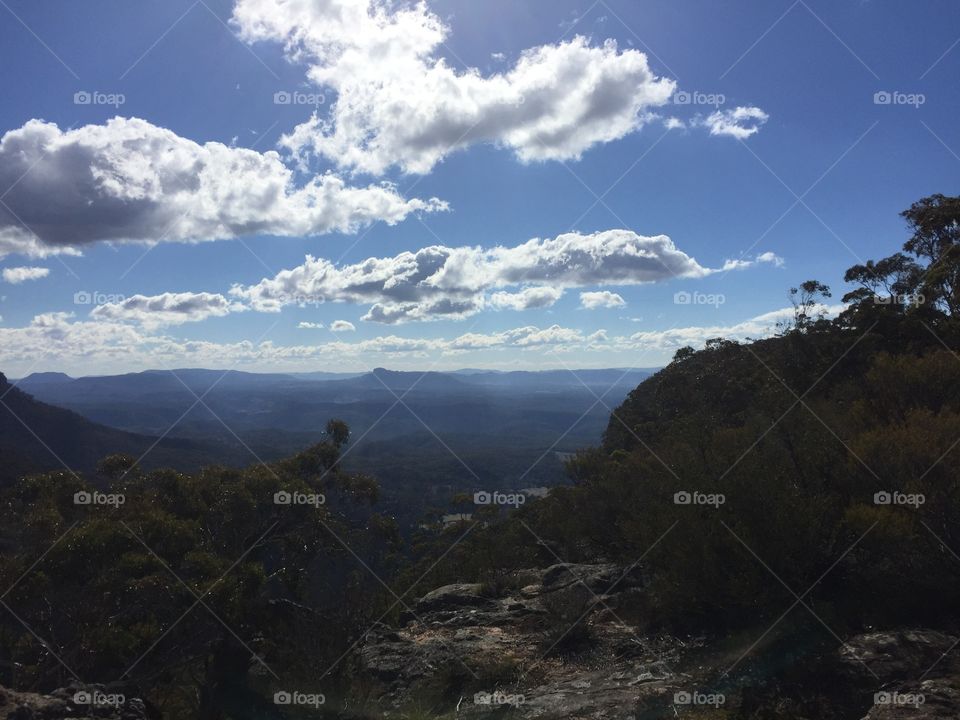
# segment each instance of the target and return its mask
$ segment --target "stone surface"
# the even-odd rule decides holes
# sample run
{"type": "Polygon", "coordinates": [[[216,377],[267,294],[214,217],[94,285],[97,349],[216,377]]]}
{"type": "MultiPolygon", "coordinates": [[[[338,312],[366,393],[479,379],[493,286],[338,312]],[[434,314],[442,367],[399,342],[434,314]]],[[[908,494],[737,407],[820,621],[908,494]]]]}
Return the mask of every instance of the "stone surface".
{"type": "Polygon", "coordinates": [[[0,720],[151,720],[152,717],[143,701],[120,690],[96,686],[71,686],[46,694],[19,692],[0,687],[0,720]]]}

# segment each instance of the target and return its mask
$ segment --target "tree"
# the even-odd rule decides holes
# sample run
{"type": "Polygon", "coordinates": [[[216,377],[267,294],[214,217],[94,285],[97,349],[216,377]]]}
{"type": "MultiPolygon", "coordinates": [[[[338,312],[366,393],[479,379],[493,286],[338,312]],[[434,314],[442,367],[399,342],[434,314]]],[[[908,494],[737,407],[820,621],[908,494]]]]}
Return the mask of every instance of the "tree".
{"type": "Polygon", "coordinates": [[[956,315],[960,310],[960,197],[948,197],[941,194],[937,194],[921,199],[901,214],[907,221],[914,235],[904,244],[904,249],[927,263],[919,288],[929,302],[939,305],[950,315],[956,315]]]}
{"type": "Polygon", "coordinates": [[[825,311],[823,307],[823,300],[831,297],[831,292],[828,286],[816,280],[807,280],[798,287],[789,288],[790,299],[794,309],[794,319],[793,330],[801,332],[805,332],[809,330],[825,317],[825,311]]]}
{"type": "Polygon", "coordinates": [[[0,657],[10,658],[15,676],[2,679],[19,687],[48,691],[69,681],[57,657],[88,682],[127,681],[148,691],[170,716],[219,720],[226,717],[281,717],[271,701],[271,673],[304,678],[308,668],[330,665],[348,645],[350,633],[363,630],[377,606],[376,583],[351,553],[375,568],[397,540],[394,527],[366,510],[377,491],[370,478],[344,472],[338,462],[350,430],[341,421],[330,421],[328,439],[285,461],[238,470],[212,466],[192,475],[166,469],[145,473],[126,456],[112,456],[101,463],[97,489],[114,502],[77,504],[74,494],[95,492],[82,478],[64,472],[28,477],[4,495],[0,511],[1,541],[17,550],[0,558],[0,585],[15,588],[4,598],[43,643],[10,617],[0,618],[0,657]],[[163,689],[192,685],[194,702],[176,705],[180,693],[163,689]],[[317,586],[322,580],[331,590],[318,594],[317,586]]]}

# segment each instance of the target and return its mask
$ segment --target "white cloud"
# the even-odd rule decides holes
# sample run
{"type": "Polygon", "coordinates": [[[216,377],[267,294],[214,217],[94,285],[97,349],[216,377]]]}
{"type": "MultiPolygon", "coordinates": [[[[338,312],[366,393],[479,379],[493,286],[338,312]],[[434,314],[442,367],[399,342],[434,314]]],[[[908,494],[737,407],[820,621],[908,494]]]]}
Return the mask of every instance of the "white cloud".
{"type": "Polygon", "coordinates": [[[180,340],[164,334],[156,334],[139,325],[100,319],[75,321],[69,313],[49,313],[36,316],[29,326],[18,328],[0,328],[0,365],[12,372],[40,368],[54,368],[86,372],[103,372],[111,368],[125,372],[137,369],[178,366],[223,367],[238,365],[259,369],[312,369],[318,361],[341,364],[354,358],[353,367],[368,367],[384,358],[421,358],[427,355],[454,355],[472,351],[511,349],[532,351],[563,347],[588,341],[580,331],[554,325],[547,328],[528,326],[490,334],[466,334],[450,339],[408,338],[391,335],[353,342],[335,341],[317,344],[281,346],[269,341],[220,343],[208,341],[180,340]]]}
{"type": "Polygon", "coordinates": [[[770,263],[779,268],[785,265],[784,259],[771,251],[767,251],[757,256],[756,261],[760,263],[770,263]]]}
{"type": "Polygon", "coordinates": [[[748,138],[759,131],[760,127],[768,121],[769,115],[758,107],[750,106],[740,106],[732,109],[718,110],[701,121],[709,130],[711,135],[718,136],[729,136],[742,140],[748,138]]]}
{"type": "MultiPolygon", "coordinates": [[[[100,319],[75,321],[69,313],[50,313],[36,316],[26,328],[0,328],[0,366],[9,372],[24,372],[32,369],[54,369],[84,373],[181,366],[214,367],[244,366],[250,369],[271,370],[316,369],[318,362],[335,363],[337,367],[368,368],[386,359],[422,368],[422,357],[435,357],[439,361],[472,353],[489,358],[489,353],[520,351],[522,356],[533,354],[530,367],[543,367],[553,353],[587,352],[613,365],[643,357],[651,364],[666,362],[677,348],[688,345],[699,348],[710,338],[721,337],[737,340],[768,337],[777,331],[777,322],[792,318],[793,308],[783,308],[729,325],[694,326],[613,336],[601,328],[589,334],[577,329],[554,325],[548,327],[526,326],[498,332],[462,334],[451,338],[413,338],[390,335],[351,342],[336,340],[325,343],[302,345],[278,345],[268,340],[256,343],[245,341],[223,343],[177,339],[164,334],[156,334],[139,325],[100,319]]],[[[823,308],[828,316],[835,316],[844,306],[836,305],[823,308]]]]}
{"type": "Polygon", "coordinates": [[[520,309],[545,306],[558,298],[564,288],[604,285],[630,285],[659,282],[675,278],[696,278],[715,273],[678,249],[667,235],[645,237],[628,230],[612,230],[586,235],[570,232],[553,239],[534,239],[514,247],[496,246],[492,248],[433,246],[387,258],[370,258],[357,264],[338,267],[324,259],[308,256],[301,266],[283,271],[252,286],[235,286],[230,293],[260,311],[279,311],[284,305],[329,302],[372,303],[363,320],[391,323],[442,318],[459,319],[476,313],[488,306],[520,309]],[[518,293],[493,292],[511,287],[522,288],[518,293]]]}
{"type": "Polygon", "coordinates": [[[548,307],[556,303],[564,293],[563,289],[549,286],[528,287],[515,293],[501,291],[492,294],[490,298],[490,305],[497,309],[509,309],[517,311],[548,307]]]}
{"type": "Polygon", "coordinates": [[[598,292],[584,292],[580,293],[581,306],[586,309],[611,308],[626,306],[626,302],[619,294],[608,291],[600,291],[598,292]]]}
{"type": "Polygon", "coordinates": [[[143,120],[116,117],[106,123],[62,131],[54,124],[34,119],[0,138],[0,187],[10,187],[0,208],[0,255],[19,253],[40,257],[59,252],[77,253],[84,245],[99,241],[132,241],[150,243],[165,241],[198,242],[260,233],[287,236],[310,236],[333,232],[353,232],[376,221],[396,224],[413,212],[443,210],[447,206],[438,200],[403,199],[388,183],[353,188],[333,174],[318,175],[298,187],[292,171],[282,163],[277,152],[262,153],[212,142],[201,145],[143,120]]]}
{"type": "Polygon", "coordinates": [[[330,330],[337,333],[342,332],[352,332],[356,330],[355,326],[351,322],[343,320],[336,320],[330,324],[330,330]]]}
{"type": "Polygon", "coordinates": [[[784,259],[769,250],[759,255],[752,259],[743,259],[729,260],[725,261],[720,271],[727,272],[737,270],[744,270],[762,264],[770,264],[778,268],[783,267],[785,263],[784,259]]]}
{"type": "Polygon", "coordinates": [[[300,322],[297,327],[300,329],[325,329],[325,325],[323,323],[305,322],[300,322]]]}
{"type": "Polygon", "coordinates": [[[219,294],[207,293],[166,293],[154,296],[136,295],[118,302],[104,304],[96,307],[90,314],[94,319],[133,322],[152,328],[201,321],[213,317],[221,317],[233,312],[239,312],[247,309],[241,304],[230,300],[219,294]]]}
{"type": "MultiPolygon", "coordinates": [[[[758,339],[771,336],[776,332],[778,323],[791,320],[794,314],[794,308],[783,308],[756,316],[745,321],[730,325],[693,326],[660,331],[637,332],[629,337],[628,344],[635,348],[648,350],[655,349],[664,350],[690,346],[697,348],[702,347],[708,339],[719,338],[734,340],[758,339]]],[[[818,306],[817,312],[823,311],[827,317],[834,317],[845,308],[842,304],[831,306],[818,306]]]]}
{"type": "Polygon", "coordinates": [[[43,278],[48,276],[50,272],[49,268],[39,267],[14,267],[10,268],[3,268],[2,275],[4,281],[11,284],[19,284],[24,282],[43,278]]]}
{"type": "Polygon", "coordinates": [[[231,21],[246,42],[268,41],[282,43],[290,59],[307,67],[307,77],[317,86],[334,89],[336,96],[328,117],[316,116],[285,137],[283,144],[295,152],[310,151],[346,168],[380,175],[395,164],[409,173],[426,173],[449,153],[485,141],[512,149],[522,161],[577,158],[593,145],[619,139],[639,129],[649,119],[650,111],[667,103],[676,86],[672,80],[657,77],[649,68],[646,55],[634,49],[620,50],[612,39],[595,46],[582,36],[556,44],[530,48],[506,71],[484,76],[477,68],[455,69],[440,55],[450,29],[423,2],[400,6],[386,0],[237,0],[231,21]]]}
{"type": "Polygon", "coordinates": [[[669,130],[680,129],[685,129],[687,126],[685,122],[681,119],[676,117],[668,117],[663,119],[663,124],[665,128],[669,130]]]}

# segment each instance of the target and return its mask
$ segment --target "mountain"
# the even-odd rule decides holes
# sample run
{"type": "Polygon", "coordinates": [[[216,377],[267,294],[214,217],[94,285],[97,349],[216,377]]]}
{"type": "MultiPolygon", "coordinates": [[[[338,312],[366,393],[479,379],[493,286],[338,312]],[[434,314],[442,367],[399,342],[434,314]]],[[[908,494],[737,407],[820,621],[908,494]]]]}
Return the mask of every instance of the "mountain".
{"type": "Polygon", "coordinates": [[[356,435],[371,433],[370,442],[429,432],[423,425],[443,434],[481,436],[518,443],[528,440],[551,443],[563,434],[570,434],[564,450],[597,440],[606,420],[606,410],[622,401],[630,390],[650,374],[645,370],[594,370],[527,372],[402,372],[378,368],[362,375],[312,375],[265,374],[199,369],[184,369],[84,378],[28,376],[16,385],[41,401],[72,410],[96,422],[131,432],[158,436],[172,427],[173,436],[212,437],[235,443],[238,438],[277,458],[313,441],[330,417],[340,417],[350,424],[356,435]],[[260,441],[260,434],[273,434],[267,444],[260,441]]]}
{"type": "MultiPolygon", "coordinates": [[[[10,383],[0,373],[0,484],[6,484],[30,472],[70,469],[78,473],[91,472],[103,457],[116,453],[125,453],[138,458],[145,455],[142,463],[147,467],[169,466],[181,469],[193,469],[215,452],[200,443],[180,438],[157,438],[110,428],[90,421],[74,412],[40,402],[10,383]]],[[[73,380],[60,381],[50,377],[33,380],[32,386],[67,384],[73,380]]]]}
{"type": "Polygon", "coordinates": [[[34,373],[22,380],[16,380],[12,382],[18,386],[22,383],[26,383],[34,385],[61,383],[71,382],[74,379],[65,373],[57,372],[41,372],[34,373]]]}
{"type": "Polygon", "coordinates": [[[528,371],[413,372],[380,368],[358,375],[333,373],[265,374],[203,369],[158,370],[103,377],[24,378],[16,385],[42,402],[71,410],[94,422],[134,434],[188,438],[208,450],[207,463],[240,464],[277,460],[318,442],[329,418],[340,418],[349,424],[353,435],[344,462],[352,468],[373,474],[382,484],[386,508],[404,518],[417,514],[426,502],[445,503],[453,493],[485,487],[519,487],[566,483],[562,455],[599,441],[611,409],[623,401],[629,391],[648,376],[650,371],[621,369],[528,371]]]}

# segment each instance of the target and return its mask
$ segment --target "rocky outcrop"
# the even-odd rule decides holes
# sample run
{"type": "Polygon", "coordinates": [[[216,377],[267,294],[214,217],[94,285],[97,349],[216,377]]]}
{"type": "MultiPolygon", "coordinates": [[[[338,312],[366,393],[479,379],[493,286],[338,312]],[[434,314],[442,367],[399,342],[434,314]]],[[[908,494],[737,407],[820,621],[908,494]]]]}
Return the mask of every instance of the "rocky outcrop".
{"type": "Polygon", "coordinates": [[[416,602],[401,629],[378,626],[369,634],[360,652],[363,668],[381,684],[380,707],[387,716],[410,704],[412,700],[454,688],[456,697],[447,697],[444,712],[455,709],[457,717],[488,717],[510,711],[513,717],[635,719],[648,703],[672,700],[673,693],[691,685],[691,677],[675,671],[682,655],[694,645],[671,637],[640,637],[635,627],[618,616],[630,597],[642,587],[642,577],[635,570],[608,564],[584,565],[560,564],[544,569],[524,570],[506,578],[499,593],[475,584],[456,584],[435,589],[416,602]]]}
{"type": "Polygon", "coordinates": [[[841,663],[847,672],[860,677],[875,687],[872,698],[872,706],[863,720],[928,720],[960,717],[960,657],[953,654],[960,641],[957,637],[933,630],[900,630],[864,634],[849,639],[839,651],[841,663]]]}
{"type": "Polygon", "coordinates": [[[720,708],[717,717],[799,717],[862,718],[866,720],[924,720],[960,718],[960,645],[954,636],[935,630],[911,629],[867,633],[853,637],[836,650],[826,648],[784,665],[784,656],[762,659],[735,679],[726,672],[735,658],[751,653],[756,644],[750,632],[741,646],[724,637],[707,640],[645,634],[635,620],[646,605],[644,579],[639,569],[602,564],[562,564],[517,572],[492,585],[455,584],[437,588],[414,603],[401,628],[378,626],[369,633],[360,651],[361,664],[374,684],[378,715],[400,717],[412,707],[428,707],[437,716],[463,718],[515,718],[543,720],[647,720],[701,714],[720,708]],[[713,708],[680,706],[714,702],[713,708]]]}
{"type": "Polygon", "coordinates": [[[863,634],[850,639],[841,648],[839,652],[841,661],[854,673],[868,673],[883,683],[908,680],[928,670],[935,671],[943,663],[943,669],[948,669],[954,662],[948,653],[959,642],[956,637],[932,630],[901,630],[863,634]]]}
{"type": "Polygon", "coordinates": [[[154,717],[143,700],[129,695],[119,689],[96,686],[71,686],[46,694],[19,692],[0,687],[0,720],[150,720],[154,717]]]}

